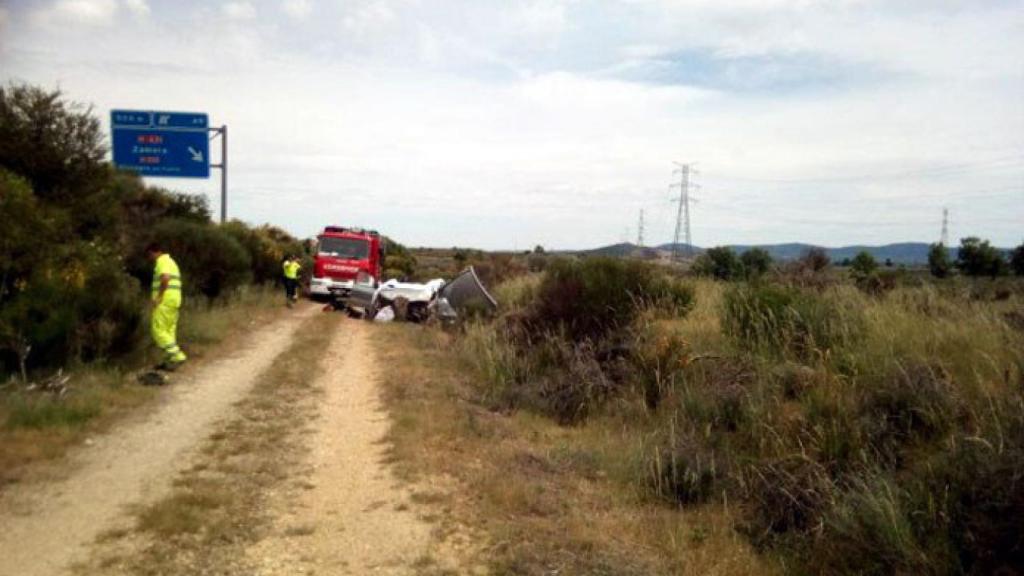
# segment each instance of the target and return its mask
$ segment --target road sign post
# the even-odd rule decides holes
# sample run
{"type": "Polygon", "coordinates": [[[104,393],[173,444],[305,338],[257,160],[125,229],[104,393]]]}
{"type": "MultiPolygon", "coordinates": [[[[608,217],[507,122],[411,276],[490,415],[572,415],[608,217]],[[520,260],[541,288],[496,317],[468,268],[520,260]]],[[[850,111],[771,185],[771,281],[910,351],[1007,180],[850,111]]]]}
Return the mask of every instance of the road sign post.
{"type": "Polygon", "coordinates": [[[210,132],[214,133],[214,136],[210,138],[211,141],[218,136],[221,138],[221,164],[211,164],[210,168],[219,168],[221,171],[221,210],[220,219],[221,223],[226,222],[227,208],[227,128],[228,126],[224,125],[219,128],[211,128],[210,132]]]}
{"type": "Polygon", "coordinates": [[[227,126],[210,128],[207,114],[175,112],[124,110],[111,110],[111,131],[113,163],[119,168],[135,171],[142,176],[188,178],[210,178],[210,168],[219,168],[221,172],[221,222],[227,221],[227,126]],[[221,140],[221,164],[211,164],[209,156],[209,142],[219,136],[221,140]]]}

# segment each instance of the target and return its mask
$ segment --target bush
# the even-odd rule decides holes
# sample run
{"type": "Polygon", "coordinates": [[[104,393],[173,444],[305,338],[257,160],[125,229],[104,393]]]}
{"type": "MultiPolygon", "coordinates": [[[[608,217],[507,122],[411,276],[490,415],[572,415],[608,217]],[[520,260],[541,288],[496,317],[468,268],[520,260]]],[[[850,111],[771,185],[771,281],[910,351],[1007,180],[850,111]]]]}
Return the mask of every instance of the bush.
{"type": "Polygon", "coordinates": [[[944,245],[940,243],[935,243],[930,246],[928,257],[928,264],[930,273],[937,278],[945,278],[949,276],[953,268],[953,264],[950,259],[948,251],[944,245]]]}
{"type": "Polygon", "coordinates": [[[851,271],[855,278],[865,278],[869,276],[877,270],[878,266],[877,262],[873,256],[867,251],[861,251],[855,256],[850,265],[851,271]]]}
{"type": "Polygon", "coordinates": [[[120,257],[110,246],[102,242],[90,243],[78,242],[62,243],[57,240],[62,213],[52,211],[38,201],[26,182],[0,169],[0,220],[5,221],[4,239],[0,244],[0,275],[4,279],[0,289],[0,349],[8,353],[1,361],[5,369],[57,364],[76,359],[104,358],[128,351],[136,341],[143,308],[137,284],[126,274],[120,257]]]}
{"type": "Polygon", "coordinates": [[[583,260],[561,260],[551,263],[537,291],[534,303],[529,309],[525,323],[533,334],[557,333],[563,330],[572,342],[599,341],[633,322],[639,309],[649,306],[660,306],[684,313],[692,304],[692,290],[670,280],[648,265],[641,262],[608,258],[592,258],[583,260]]]}
{"type": "Polygon", "coordinates": [[[678,438],[670,438],[670,444],[655,449],[646,464],[644,481],[657,496],[672,503],[686,505],[705,503],[721,491],[719,484],[728,476],[722,468],[723,462],[699,440],[690,435],[684,435],[678,438]]]}
{"type": "Polygon", "coordinates": [[[976,237],[970,237],[962,239],[957,259],[957,267],[965,274],[969,276],[989,276],[993,278],[1006,273],[1007,264],[999,250],[991,246],[987,240],[982,240],[976,237]]]}
{"type": "Polygon", "coordinates": [[[104,159],[106,153],[105,138],[99,120],[91,114],[91,108],[65,100],[60,90],[50,91],[30,86],[13,84],[6,88],[0,88],[0,166],[26,179],[40,202],[64,211],[69,217],[63,230],[65,237],[91,240],[115,230],[119,203],[108,184],[112,171],[104,159]]]}
{"type": "Polygon", "coordinates": [[[610,397],[616,391],[616,384],[608,375],[597,358],[598,354],[591,342],[576,344],[556,340],[551,342],[550,352],[555,352],[549,362],[549,368],[558,368],[545,370],[539,380],[534,406],[563,425],[569,425],[581,422],[597,407],[610,397]]]}
{"type": "Polygon", "coordinates": [[[779,543],[783,536],[804,535],[819,526],[823,514],[835,503],[836,486],[827,469],[814,460],[802,455],[794,455],[776,460],[765,460],[751,465],[747,475],[748,497],[752,504],[752,513],[744,529],[757,546],[769,546],[779,543]]]}
{"type": "Polygon", "coordinates": [[[949,374],[941,368],[924,365],[897,366],[893,374],[868,388],[860,410],[876,449],[891,454],[893,448],[909,442],[935,440],[949,432],[961,416],[961,405],[949,374]]]}
{"type": "Polygon", "coordinates": [[[761,350],[780,355],[791,354],[802,360],[809,360],[843,347],[855,339],[861,331],[861,318],[853,308],[841,306],[831,298],[810,293],[796,288],[773,285],[745,285],[732,287],[725,294],[722,322],[723,331],[749,350],[761,350]]]}
{"type": "MultiPolygon", "coordinates": [[[[250,256],[240,243],[223,229],[180,220],[165,220],[152,229],[152,239],[160,243],[164,250],[172,256],[181,269],[183,286],[186,293],[201,294],[211,298],[216,298],[250,281],[252,277],[250,256]]],[[[147,262],[140,275],[145,286],[149,286],[152,274],[152,264],[147,262]]]]}
{"type": "Polygon", "coordinates": [[[799,265],[805,269],[814,272],[820,272],[828,268],[831,262],[825,250],[821,248],[815,247],[807,250],[804,254],[798,261],[799,265]]]}
{"type": "Polygon", "coordinates": [[[1010,259],[1010,267],[1016,276],[1024,276],[1024,242],[1022,244],[1018,246],[1011,252],[1010,259]]]}
{"type": "Polygon", "coordinates": [[[811,558],[811,569],[833,574],[881,574],[894,573],[903,574],[920,573],[927,574],[950,573],[940,569],[943,558],[929,555],[921,549],[916,534],[906,492],[893,480],[880,474],[863,479],[858,479],[825,516],[823,523],[824,537],[811,558]]]}
{"type": "Polygon", "coordinates": [[[710,276],[720,280],[730,280],[737,279],[743,276],[744,270],[743,265],[732,248],[724,246],[709,249],[698,257],[693,264],[693,270],[697,275],[710,276]]]}
{"type": "Polygon", "coordinates": [[[220,228],[237,241],[248,253],[251,264],[252,280],[261,284],[278,282],[282,276],[282,263],[285,256],[289,255],[302,256],[303,248],[300,242],[282,229],[273,226],[265,225],[253,228],[238,220],[233,220],[220,228]]]}
{"type": "Polygon", "coordinates": [[[417,259],[407,247],[389,238],[381,239],[385,246],[385,256],[383,264],[384,274],[384,278],[380,279],[382,281],[393,278],[404,280],[408,280],[416,276],[417,270],[417,259]]]}
{"type": "Polygon", "coordinates": [[[771,269],[773,262],[771,255],[765,250],[761,248],[752,248],[743,252],[740,258],[744,275],[747,279],[756,279],[762,277],[771,269]]]}

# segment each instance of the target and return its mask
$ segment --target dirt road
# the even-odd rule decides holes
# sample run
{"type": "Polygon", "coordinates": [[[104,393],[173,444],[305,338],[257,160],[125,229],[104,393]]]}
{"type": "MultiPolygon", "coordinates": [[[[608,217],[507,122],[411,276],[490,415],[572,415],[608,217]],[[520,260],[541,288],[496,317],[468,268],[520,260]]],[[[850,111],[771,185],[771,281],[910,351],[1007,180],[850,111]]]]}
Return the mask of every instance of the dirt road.
{"type": "MultiPolygon", "coordinates": [[[[315,384],[294,404],[303,406],[310,425],[300,433],[301,448],[291,451],[301,463],[286,481],[264,488],[259,534],[242,552],[210,556],[217,565],[202,566],[202,573],[233,574],[415,574],[425,567],[450,566],[453,561],[431,549],[431,527],[411,505],[409,489],[399,485],[385,465],[388,419],[379,402],[369,332],[373,327],[360,321],[338,321],[323,347],[322,368],[315,384]]],[[[74,573],[108,572],[96,559],[106,544],[101,536],[114,532],[131,533],[139,519],[135,512],[174,495],[177,475],[206,466],[207,445],[234,421],[253,420],[244,412],[245,402],[259,402],[253,385],[292,344],[300,327],[310,325],[319,308],[310,306],[253,334],[245,347],[231,356],[181,374],[155,408],[118,426],[68,457],[65,474],[56,480],[15,486],[0,496],[0,576],[44,576],[74,573]]],[[[138,571],[130,561],[121,563],[129,574],[138,571]]],[[[133,546],[140,556],[145,546],[133,546]]]]}
{"type": "Polygon", "coordinates": [[[158,497],[166,491],[174,472],[209,431],[212,425],[230,409],[233,402],[246,394],[256,378],[289,343],[294,333],[319,308],[309,305],[291,316],[266,326],[246,339],[245,346],[226,358],[175,376],[157,408],[123,423],[69,455],[64,476],[41,484],[14,485],[0,496],[0,575],[23,576],[61,574],[73,563],[84,558],[89,545],[102,532],[126,521],[124,507],[158,497]]]}
{"type": "Polygon", "coordinates": [[[256,575],[283,575],[299,573],[331,574],[417,574],[424,563],[451,562],[439,557],[431,542],[430,525],[420,519],[410,506],[410,490],[400,485],[382,463],[386,457],[385,437],[389,424],[378,397],[376,369],[368,333],[372,326],[360,321],[349,321],[334,335],[317,384],[322,393],[304,468],[307,472],[302,482],[294,483],[298,488],[281,494],[270,503],[274,527],[270,535],[245,552],[256,575]]]}

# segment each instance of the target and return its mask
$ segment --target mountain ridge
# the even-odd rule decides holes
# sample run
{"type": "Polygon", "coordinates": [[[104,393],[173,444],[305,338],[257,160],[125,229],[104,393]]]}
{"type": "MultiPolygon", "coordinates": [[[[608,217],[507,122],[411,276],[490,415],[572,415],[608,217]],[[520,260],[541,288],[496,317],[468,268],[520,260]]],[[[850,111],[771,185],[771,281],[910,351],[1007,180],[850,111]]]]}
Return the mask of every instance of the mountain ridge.
{"type": "MultiPolygon", "coordinates": [[[[726,245],[739,253],[755,248],[765,249],[775,260],[792,260],[800,257],[812,248],[822,248],[833,262],[840,262],[847,258],[852,259],[861,251],[866,251],[880,262],[890,261],[894,264],[917,265],[926,263],[931,244],[924,242],[900,242],[874,246],[868,245],[851,245],[835,247],[826,247],[807,243],[791,242],[790,243],[746,245],[742,244],[726,245]]],[[[626,242],[585,250],[571,251],[580,254],[614,256],[631,256],[636,255],[646,257],[656,256],[657,252],[670,252],[674,246],[670,242],[653,247],[642,247],[626,242]]],[[[949,246],[950,258],[956,258],[958,249],[949,246]]],[[[695,245],[692,252],[697,255],[706,249],[695,245]]],[[[686,253],[686,245],[682,244],[677,246],[681,253],[686,253]]],[[[1005,253],[1007,249],[999,248],[1005,253]]]]}

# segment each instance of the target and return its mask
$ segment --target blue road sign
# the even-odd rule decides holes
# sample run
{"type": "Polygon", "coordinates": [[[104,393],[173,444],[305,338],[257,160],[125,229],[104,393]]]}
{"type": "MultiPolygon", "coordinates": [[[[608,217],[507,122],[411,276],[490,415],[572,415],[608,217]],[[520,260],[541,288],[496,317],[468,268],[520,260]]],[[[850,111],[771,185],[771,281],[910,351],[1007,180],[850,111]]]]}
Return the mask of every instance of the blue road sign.
{"type": "Polygon", "coordinates": [[[114,164],[120,168],[133,170],[144,176],[209,178],[209,151],[208,118],[206,114],[192,113],[119,110],[112,110],[111,117],[112,147],[114,164]]]}

